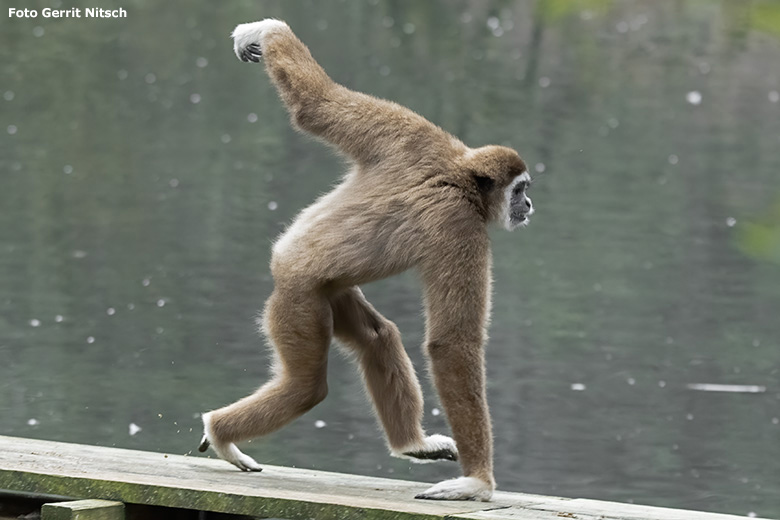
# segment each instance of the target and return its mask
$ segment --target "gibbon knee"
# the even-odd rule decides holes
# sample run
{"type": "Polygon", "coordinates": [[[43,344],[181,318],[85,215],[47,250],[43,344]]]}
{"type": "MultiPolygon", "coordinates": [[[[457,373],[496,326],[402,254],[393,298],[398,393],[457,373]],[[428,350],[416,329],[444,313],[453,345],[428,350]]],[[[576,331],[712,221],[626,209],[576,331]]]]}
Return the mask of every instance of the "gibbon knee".
{"type": "Polygon", "coordinates": [[[370,363],[370,368],[364,365],[364,371],[371,372],[380,371],[390,373],[394,373],[402,368],[395,366],[397,359],[394,352],[401,347],[402,343],[401,333],[395,324],[388,320],[377,322],[361,331],[345,336],[345,341],[356,351],[359,356],[370,363]]]}
{"type": "Polygon", "coordinates": [[[340,305],[336,303],[334,309],[334,334],[340,339],[360,351],[364,351],[368,349],[382,348],[383,345],[401,344],[401,333],[395,323],[381,316],[367,313],[361,308],[354,308],[347,305],[340,305]]]}
{"type": "Polygon", "coordinates": [[[401,333],[397,326],[392,322],[388,320],[382,320],[371,323],[368,340],[372,346],[376,346],[390,344],[395,342],[400,343],[401,341],[401,333]]]}
{"type": "Polygon", "coordinates": [[[278,379],[277,385],[274,390],[280,395],[284,396],[285,407],[297,415],[302,414],[310,410],[323,401],[328,396],[328,386],[325,371],[317,374],[299,373],[290,374],[286,373],[278,379]]]}
{"type": "Polygon", "coordinates": [[[300,406],[301,412],[309,411],[326,398],[328,394],[328,386],[325,377],[317,378],[309,384],[302,382],[297,382],[292,384],[304,384],[305,392],[300,401],[300,406]]]}
{"type": "Polygon", "coordinates": [[[377,339],[382,342],[385,343],[393,341],[401,342],[401,333],[396,324],[388,320],[380,322],[375,329],[374,329],[377,335],[377,339]]]}

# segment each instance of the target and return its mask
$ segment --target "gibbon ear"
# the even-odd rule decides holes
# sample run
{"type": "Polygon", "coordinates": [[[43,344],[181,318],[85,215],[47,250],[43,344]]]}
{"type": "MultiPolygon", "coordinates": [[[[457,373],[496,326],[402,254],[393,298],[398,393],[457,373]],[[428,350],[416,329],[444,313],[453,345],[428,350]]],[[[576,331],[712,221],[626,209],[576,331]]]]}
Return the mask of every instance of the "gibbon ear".
{"type": "Polygon", "coordinates": [[[473,172],[473,175],[479,191],[485,193],[490,191],[493,189],[495,182],[492,178],[485,176],[479,175],[473,172]]]}

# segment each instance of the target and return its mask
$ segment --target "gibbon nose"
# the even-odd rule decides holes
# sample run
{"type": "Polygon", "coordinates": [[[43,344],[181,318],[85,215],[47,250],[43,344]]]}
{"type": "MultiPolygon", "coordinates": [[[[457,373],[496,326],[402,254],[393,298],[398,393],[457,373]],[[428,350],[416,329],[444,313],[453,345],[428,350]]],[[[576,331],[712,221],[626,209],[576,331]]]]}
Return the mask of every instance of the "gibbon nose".
{"type": "Polygon", "coordinates": [[[526,196],[523,202],[523,203],[526,209],[526,215],[530,215],[533,214],[534,210],[532,202],[530,198],[526,196]]]}

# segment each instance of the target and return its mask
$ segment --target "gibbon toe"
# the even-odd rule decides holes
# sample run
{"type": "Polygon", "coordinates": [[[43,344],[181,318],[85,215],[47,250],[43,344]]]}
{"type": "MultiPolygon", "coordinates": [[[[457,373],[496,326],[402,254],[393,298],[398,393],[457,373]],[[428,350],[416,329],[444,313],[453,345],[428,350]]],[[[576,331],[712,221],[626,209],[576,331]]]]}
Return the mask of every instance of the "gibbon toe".
{"type": "Polygon", "coordinates": [[[241,452],[235,444],[231,442],[221,442],[215,436],[212,429],[212,412],[208,412],[201,415],[204,427],[204,434],[198,449],[201,452],[205,452],[209,447],[212,448],[218,457],[234,465],[243,471],[262,471],[262,467],[251,457],[241,452]]]}
{"type": "Polygon", "coordinates": [[[441,460],[458,461],[458,455],[456,451],[444,448],[446,449],[431,451],[427,451],[405,452],[403,455],[410,457],[419,461],[434,461],[441,460]]]}
{"type": "Polygon", "coordinates": [[[212,443],[211,446],[220,458],[234,465],[243,471],[262,471],[262,467],[251,457],[240,451],[234,443],[228,443],[219,445],[212,443]]]}
{"type": "Polygon", "coordinates": [[[231,449],[233,450],[234,454],[234,459],[228,461],[235,465],[243,471],[252,472],[258,472],[262,471],[262,467],[251,457],[241,452],[235,445],[231,445],[231,449]]]}
{"type": "Polygon", "coordinates": [[[414,497],[418,499],[441,500],[457,500],[488,501],[492,498],[493,486],[482,480],[472,477],[462,477],[454,479],[448,480],[439,483],[414,497]]]}
{"type": "Polygon", "coordinates": [[[458,453],[456,445],[452,438],[438,434],[428,436],[420,443],[412,446],[408,446],[400,450],[393,450],[392,454],[397,457],[403,458],[407,458],[419,463],[431,462],[439,460],[458,461],[458,453]]]}

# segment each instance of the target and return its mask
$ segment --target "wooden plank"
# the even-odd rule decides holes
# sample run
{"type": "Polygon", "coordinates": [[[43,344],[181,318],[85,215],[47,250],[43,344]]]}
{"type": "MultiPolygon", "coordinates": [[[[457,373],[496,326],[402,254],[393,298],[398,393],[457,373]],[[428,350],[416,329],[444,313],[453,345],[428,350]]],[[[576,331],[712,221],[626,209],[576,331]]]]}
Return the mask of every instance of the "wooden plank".
{"type": "Polygon", "coordinates": [[[120,502],[101,500],[89,499],[83,500],[44,504],[41,509],[41,520],[125,520],[124,504],[120,502]]]}
{"type": "Polygon", "coordinates": [[[451,520],[559,520],[573,519],[580,520],[613,520],[613,517],[587,515],[580,513],[571,513],[564,507],[561,511],[557,512],[545,511],[523,508],[506,508],[498,510],[491,510],[462,515],[454,515],[451,520]]]}
{"type": "Polygon", "coordinates": [[[349,519],[353,518],[434,519],[486,509],[532,504],[540,500],[530,495],[496,493],[493,502],[439,502],[415,500],[413,496],[427,488],[430,484],[265,465],[261,473],[244,473],[219,460],[27,439],[0,436],[0,488],[22,492],[43,493],[79,498],[100,498],[132,504],[141,504],[289,519],[349,519]]]}
{"type": "MultiPolygon", "coordinates": [[[[602,516],[610,519],[614,518],[622,520],[644,520],[648,518],[655,520],[732,520],[736,518],[745,518],[730,515],[655,507],[630,504],[622,504],[586,499],[574,499],[569,503],[570,510],[597,516],[602,516]]],[[[535,509],[554,510],[550,504],[540,503],[531,507],[535,509]]]]}
{"type": "Polygon", "coordinates": [[[452,517],[463,520],[559,520],[567,518],[581,520],[731,520],[744,519],[744,517],[731,515],[628,504],[582,499],[562,500],[553,498],[549,500],[523,507],[514,507],[469,513],[452,517]]]}
{"type": "Polygon", "coordinates": [[[477,520],[558,520],[565,517],[587,520],[738,520],[744,517],[578,499],[570,499],[502,492],[496,492],[492,502],[423,501],[412,498],[431,484],[266,465],[261,473],[244,473],[219,460],[0,436],[0,489],[71,497],[114,500],[130,504],[141,504],[264,517],[328,520],[373,519],[424,520],[451,518],[477,520]]]}

